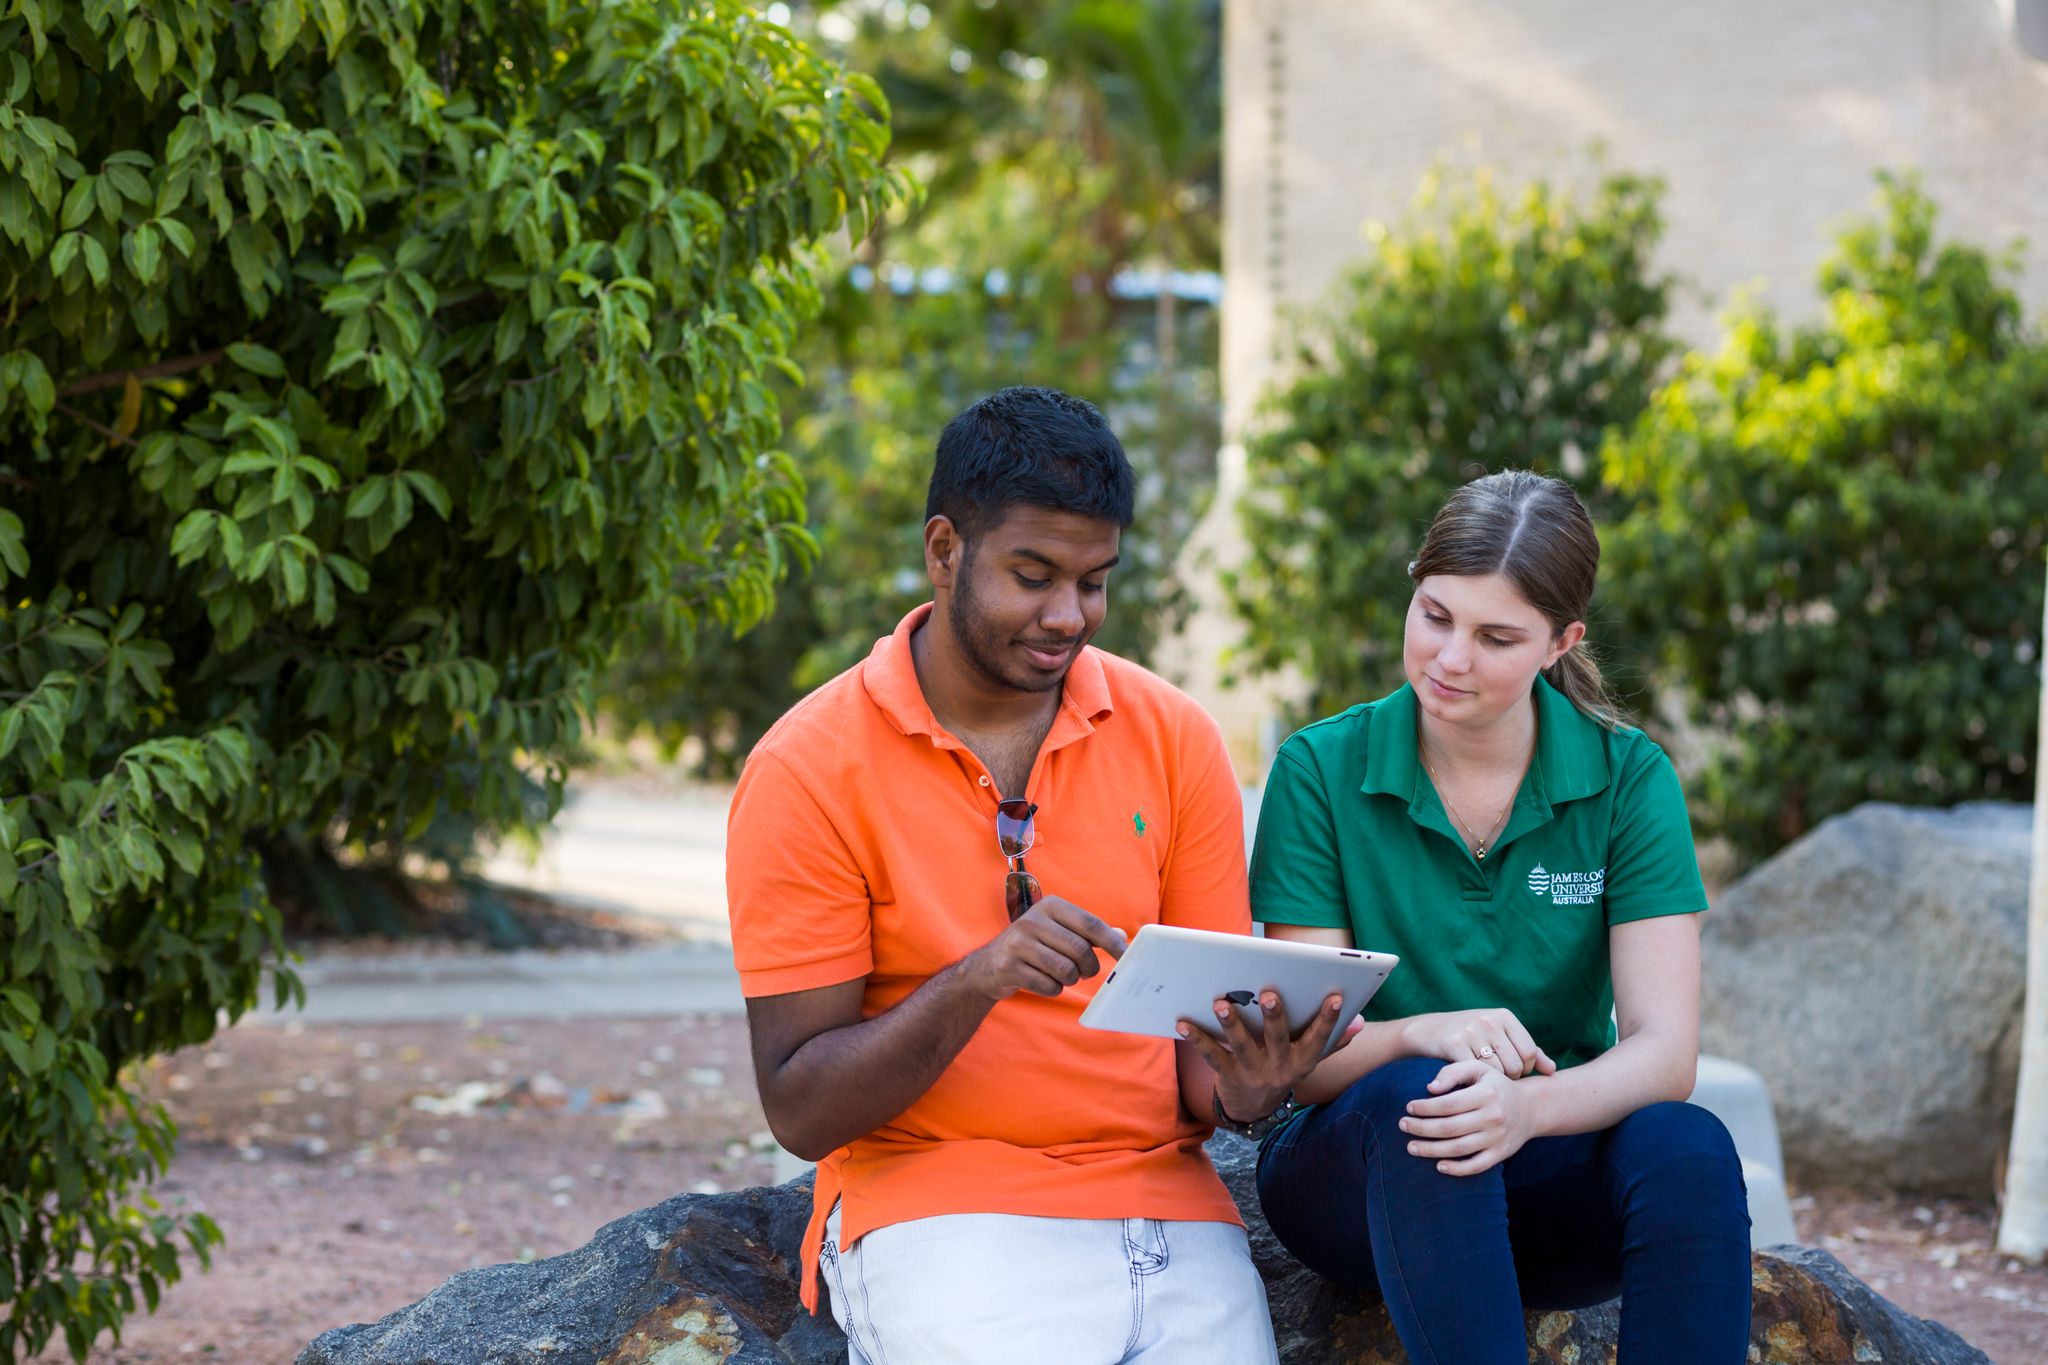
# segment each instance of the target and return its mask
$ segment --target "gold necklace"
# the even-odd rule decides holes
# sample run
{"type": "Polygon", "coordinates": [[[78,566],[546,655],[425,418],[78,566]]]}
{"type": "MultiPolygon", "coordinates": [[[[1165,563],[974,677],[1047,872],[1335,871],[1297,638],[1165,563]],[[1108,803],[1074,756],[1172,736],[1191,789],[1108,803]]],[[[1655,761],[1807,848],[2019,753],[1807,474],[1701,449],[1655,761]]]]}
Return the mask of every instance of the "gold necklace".
{"type": "Polygon", "coordinates": [[[1487,853],[1488,843],[1499,829],[1514,801],[1513,793],[1483,836],[1476,836],[1470,826],[1451,802],[1424,746],[1419,743],[1418,748],[1425,767],[1445,808],[1470,840],[1474,841],[1474,859],[1483,863],[1487,853]]]}

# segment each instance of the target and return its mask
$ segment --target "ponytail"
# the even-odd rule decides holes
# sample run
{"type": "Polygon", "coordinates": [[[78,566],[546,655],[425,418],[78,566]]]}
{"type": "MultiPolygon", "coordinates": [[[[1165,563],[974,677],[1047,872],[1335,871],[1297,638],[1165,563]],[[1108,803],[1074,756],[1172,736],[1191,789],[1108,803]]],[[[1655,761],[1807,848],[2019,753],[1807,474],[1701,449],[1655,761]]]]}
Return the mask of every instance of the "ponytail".
{"type": "Polygon", "coordinates": [[[1628,725],[1628,717],[1609,689],[1599,667],[1582,641],[1564,654],[1542,674],[1545,678],[1582,713],[1609,730],[1628,725]]]}

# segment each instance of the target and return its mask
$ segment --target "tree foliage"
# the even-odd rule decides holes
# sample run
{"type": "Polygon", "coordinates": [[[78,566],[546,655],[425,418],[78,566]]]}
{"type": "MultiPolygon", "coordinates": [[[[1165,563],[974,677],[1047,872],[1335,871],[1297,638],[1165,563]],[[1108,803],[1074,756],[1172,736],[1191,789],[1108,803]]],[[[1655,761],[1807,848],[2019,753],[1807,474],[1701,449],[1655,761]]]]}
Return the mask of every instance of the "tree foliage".
{"type": "Polygon", "coordinates": [[[1607,480],[1641,509],[1609,535],[1603,575],[1628,589],[1612,599],[1624,633],[1679,690],[1686,714],[1717,737],[1700,781],[1696,816],[1750,857],[1768,853],[1825,818],[1866,800],[1938,805],[1979,797],[2027,800],[2032,791],[2044,557],[2048,544],[2048,337],[2026,323],[2008,277],[2017,267],[1964,244],[1936,244],[1934,205],[1912,182],[1886,179],[1880,218],[1847,231],[1819,276],[1826,303],[1818,324],[1788,329],[1762,311],[1737,318],[1717,353],[1691,355],[1634,428],[1618,435],[1603,455],[1607,480]]]}
{"type": "MultiPolygon", "coordinates": [[[[1608,427],[1631,421],[1645,406],[1674,345],[1664,331],[1670,285],[1651,260],[1661,233],[1658,181],[1613,174],[1578,198],[1539,182],[1509,199],[1482,172],[1473,184],[1442,195],[1438,176],[1425,187],[1422,215],[1393,232],[1374,224],[1372,254],[1344,278],[1329,309],[1304,318],[1288,378],[1270,395],[1247,450],[1253,494],[1242,507],[1249,558],[1229,583],[1232,603],[1249,627],[1237,666],[1254,673],[1294,670],[1305,680],[1304,715],[1322,714],[1398,686],[1403,621],[1411,590],[1405,568],[1432,516],[1454,487],[1498,468],[1517,467],[1579,478],[1590,470],[1608,427]]],[[[1584,481],[1580,489],[1598,506],[1598,492],[1584,481]]]]}
{"type": "Polygon", "coordinates": [[[60,1330],[74,1355],[179,1274],[180,1244],[203,1256],[219,1234],[203,1217],[163,1211],[145,1191],[171,1155],[172,1125],[120,1083],[131,1061],[198,1040],[251,1005],[279,932],[251,843],[300,826],[358,852],[459,810],[486,824],[520,822],[533,772],[552,786],[626,623],[652,610],[675,631],[759,618],[784,567],[810,552],[774,385],[817,298],[813,242],[847,223],[858,236],[894,194],[880,92],[730,0],[150,0],[8,0],[0,28],[0,904],[0,1355],[32,1354],[60,1330]]]}
{"type": "Polygon", "coordinates": [[[1052,383],[1103,405],[1140,471],[1139,512],[1111,586],[1113,608],[1099,644],[1142,659],[1185,609],[1170,568],[1213,483],[1216,418],[1212,314],[1180,305],[1172,290],[1128,298],[1126,272],[1141,267],[1196,269],[1213,266],[1220,14],[1207,0],[1148,0],[1135,4],[1061,0],[989,7],[966,0],[943,0],[923,26],[876,6],[836,26],[847,62],[877,75],[895,112],[895,150],[929,192],[880,220],[828,292],[825,316],[800,353],[807,384],[789,397],[790,445],[802,458],[819,567],[782,585],[773,617],[736,639],[714,634],[689,649],[630,650],[613,685],[612,716],[677,746],[689,738],[705,772],[731,772],[763,731],[800,695],[860,659],[905,610],[930,596],[922,569],[920,528],[933,448],[943,423],[973,398],[1012,383],[1052,383]]]}

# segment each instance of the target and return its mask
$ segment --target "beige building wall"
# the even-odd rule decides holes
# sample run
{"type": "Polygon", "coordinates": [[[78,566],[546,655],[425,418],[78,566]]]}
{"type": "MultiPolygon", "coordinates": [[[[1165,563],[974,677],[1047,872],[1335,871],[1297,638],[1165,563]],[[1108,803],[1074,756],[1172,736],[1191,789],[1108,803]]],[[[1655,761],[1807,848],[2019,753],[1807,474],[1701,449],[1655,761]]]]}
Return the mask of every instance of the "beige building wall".
{"type": "Polygon", "coordinates": [[[1365,252],[1364,224],[1401,219],[1433,163],[1488,164],[1506,181],[1542,176],[1573,182],[1593,174],[1587,148],[1600,144],[1609,166],[1666,178],[1664,263],[1684,279],[1673,323],[1690,343],[1714,345],[1718,314],[1738,291],[1751,290],[1790,318],[1815,312],[1814,273],[1840,224],[1872,207],[1878,168],[1916,168],[1941,210],[1941,232],[1991,246],[2030,236],[2023,287],[2031,313],[2048,311],[2048,63],[2028,56],[2015,37],[2013,0],[1577,0],[1227,0],[1225,15],[1223,432],[1218,501],[1187,555],[1202,607],[1165,665],[1221,718],[1242,774],[1258,775],[1274,687],[1223,689],[1220,662],[1235,634],[1215,581],[1238,543],[1233,504],[1245,486],[1240,440],[1275,373],[1289,308],[1318,300],[1343,266],[1365,252]]]}

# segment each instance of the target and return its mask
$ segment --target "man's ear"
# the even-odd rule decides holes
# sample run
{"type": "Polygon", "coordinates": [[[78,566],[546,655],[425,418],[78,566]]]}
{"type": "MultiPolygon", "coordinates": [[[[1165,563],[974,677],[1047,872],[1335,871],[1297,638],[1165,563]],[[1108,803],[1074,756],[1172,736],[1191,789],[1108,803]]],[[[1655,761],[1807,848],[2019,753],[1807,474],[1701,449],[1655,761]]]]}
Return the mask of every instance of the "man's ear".
{"type": "Polygon", "coordinates": [[[935,591],[951,591],[968,552],[967,542],[948,517],[940,515],[929,518],[924,529],[925,566],[929,580],[935,591]]]}

